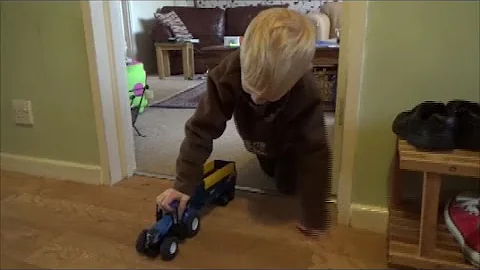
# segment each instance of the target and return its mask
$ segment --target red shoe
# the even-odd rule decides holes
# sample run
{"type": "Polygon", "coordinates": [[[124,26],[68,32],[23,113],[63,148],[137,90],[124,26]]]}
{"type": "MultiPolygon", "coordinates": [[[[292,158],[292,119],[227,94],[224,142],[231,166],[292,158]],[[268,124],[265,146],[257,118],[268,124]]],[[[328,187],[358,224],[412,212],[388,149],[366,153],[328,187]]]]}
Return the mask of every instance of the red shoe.
{"type": "Polygon", "coordinates": [[[480,197],[459,195],[449,201],[444,210],[444,216],[447,227],[452,234],[461,246],[465,257],[472,264],[480,268],[480,197]]]}

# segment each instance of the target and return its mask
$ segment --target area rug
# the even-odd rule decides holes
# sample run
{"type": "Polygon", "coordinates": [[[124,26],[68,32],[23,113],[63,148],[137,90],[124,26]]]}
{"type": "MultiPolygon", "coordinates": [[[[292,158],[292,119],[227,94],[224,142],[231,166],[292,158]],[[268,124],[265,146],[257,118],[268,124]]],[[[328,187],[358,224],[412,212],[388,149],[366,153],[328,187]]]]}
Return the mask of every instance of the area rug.
{"type": "Polygon", "coordinates": [[[203,83],[188,89],[167,99],[154,104],[149,107],[166,108],[173,108],[192,109],[196,108],[202,95],[206,90],[206,82],[203,83]]]}

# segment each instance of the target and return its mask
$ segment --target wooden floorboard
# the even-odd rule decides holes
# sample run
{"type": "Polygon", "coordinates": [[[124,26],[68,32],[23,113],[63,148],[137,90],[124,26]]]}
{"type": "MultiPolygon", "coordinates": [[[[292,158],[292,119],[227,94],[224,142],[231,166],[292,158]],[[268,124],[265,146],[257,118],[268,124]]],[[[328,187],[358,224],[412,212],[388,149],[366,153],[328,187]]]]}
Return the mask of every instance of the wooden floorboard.
{"type": "Polygon", "coordinates": [[[155,196],[171,185],[171,181],[136,176],[125,180],[113,187],[87,185],[2,171],[0,180],[1,216],[1,264],[1,268],[44,269],[63,268],[133,268],[142,269],[177,268],[350,268],[386,268],[386,247],[384,235],[361,231],[334,224],[330,230],[317,241],[307,240],[294,229],[296,209],[293,198],[237,192],[237,198],[225,208],[215,207],[203,215],[201,233],[181,245],[179,256],[172,262],[148,259],[137,254],[134,247],[136,237],[140,230],[152,224],[154,218],[155,196]]]}

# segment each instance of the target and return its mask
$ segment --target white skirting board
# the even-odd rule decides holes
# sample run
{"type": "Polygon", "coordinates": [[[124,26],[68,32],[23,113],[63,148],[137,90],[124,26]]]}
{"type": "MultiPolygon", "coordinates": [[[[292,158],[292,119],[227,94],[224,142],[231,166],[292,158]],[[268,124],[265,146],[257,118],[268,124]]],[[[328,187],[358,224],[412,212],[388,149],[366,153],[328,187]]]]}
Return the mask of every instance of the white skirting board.
{"type": "Polygon", "coordinates": [[[0,153],[0,169],[7,171],[13,171],[31,175],[56,179],[65,180],[89,184],[99,185],[103,184],[102,173],[101,167],[96,165],[89,165],[63,161],[32,157],[12,154],[4,153],[0,153]]]}
{"type": "Polygon", "coordinates": [[[351,207],[350,226],[357,229],[363,229],[379,233],[386,233],[388,224],[388,215],[389,213],[387,208],[375,206],[358,204],[352,204],[351,207]]]}

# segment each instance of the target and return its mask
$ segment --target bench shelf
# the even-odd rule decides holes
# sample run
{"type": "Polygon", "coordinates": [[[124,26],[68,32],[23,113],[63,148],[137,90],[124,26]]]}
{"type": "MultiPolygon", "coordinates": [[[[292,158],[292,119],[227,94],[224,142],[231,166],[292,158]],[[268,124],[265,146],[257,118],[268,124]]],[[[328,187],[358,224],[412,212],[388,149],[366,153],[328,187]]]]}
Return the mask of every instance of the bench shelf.
{"type": "Polygon", "coordinates": [[[439,198],[442,179],[441,175],[456,175],[469,177],[476,181],[480,179],[480,152],[457,150],[446,152],[431,152],[419,151],[405,141],[399,140],[392,178],[389,211],[388,232],[388,263],[393,266],[398,266],[418,268],[475,269],[473,265],[466,263],[460,247],[443,222],[443,206],[439,198]],[[422,201],[420,206],[402,204],[400,197],[401,185],[400,170],[405,170],[423,172],[423,180],[422,201]]]}

